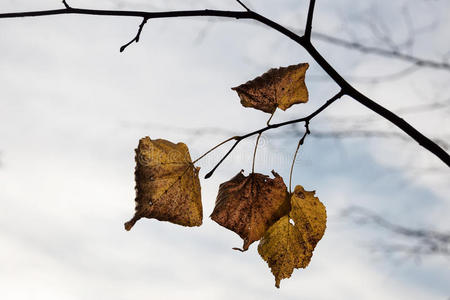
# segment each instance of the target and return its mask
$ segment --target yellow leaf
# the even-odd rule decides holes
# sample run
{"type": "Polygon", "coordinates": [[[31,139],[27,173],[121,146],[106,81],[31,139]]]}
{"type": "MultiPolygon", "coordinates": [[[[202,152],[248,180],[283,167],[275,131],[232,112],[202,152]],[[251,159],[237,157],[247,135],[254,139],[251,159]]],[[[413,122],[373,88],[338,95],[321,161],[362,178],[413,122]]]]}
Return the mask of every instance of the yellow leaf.
{"type": "Polygon", "coordinates": [[[243,175],[242,171],[229,181],[225,182],[220,185],[215,207],[211,217],[217,223],[235,232],[244,240],[243,249],[233,248],[238,250],[245,251],[249,248],[250,244],[260,239],[268,228],[277,220],[289,211],[289,203],[287,189],[281,177],[273,171],[274,180],[265,175],[257,173],[251,173],[248,177],[243,175]]]}
{"type": "Polygon", "coordinates": [[[291,209],[290,216],[294,221],[296,225],[301,231],[305,240],[312,251],[324,234],[326,227],[326,209],[322,202],[316,197],[314,191],[305,191],[303,187],[299,185],[297,185],[291,197],[291,209]]]}
{"type": "Polygon", "coordinates": [[[279,288],[280,280],[285,278],[289,278],[295,268],[305,268],[308,264],[312,254],[308,249],[301,233],[298,228],[291,224],[289,216],[284,216],[268,229],[258,245],[258,251],[261,256],[268,264],[275,278],[276,282],[275,286],[279,288]]]}
{"type": "Polygon", "coordinates": [[[258,251],[261,256],[268,264],[275,278],[275,285],[279,288],[280,281],[285,278],[289,278],[295,268],[306,268],[310,261],[315,247],[323,235],[326,227],[326,210],[324,206],[314,194],[314,192],[305,191],[302,186],[297,185],[290,198],[291,202],[291,210],[288,215],[281,218],[266,231],[258,246],[258,251]]]}
{"type": "Polygon", "coordinates": [[[252,107],[256,109],[261,110],[267,113],[273,113],[277,107],[283,110],[287,109],[293,105],[299,103],[304,103],[308,101],[308,91],[305,82],[305,73],[309,66],[306,62],[297,65],[293,65],[286,67],[281,67],[277,69],[271,69],[259,77],[237,87],[231,88],[237,92],[241,100],[241,104],[245,107],[252,107]]]}
{"type": "Polygon", "coordinates": [[[202,223],[202,209],[200,185],[198,174],[199,169],[194,166],[191,160],[188,148],[184,143],[175,144],[163,139],[152,140],[148,137],[140,139],[138,148],[136,150],[136,167],[135,171],[136,189],[136,210],[135,215],[129,222],[125,223],[125,229],[130,230],[139,218],[154,218],[162,221],[166,221],[185,226],[200,226],[202,223]]]}

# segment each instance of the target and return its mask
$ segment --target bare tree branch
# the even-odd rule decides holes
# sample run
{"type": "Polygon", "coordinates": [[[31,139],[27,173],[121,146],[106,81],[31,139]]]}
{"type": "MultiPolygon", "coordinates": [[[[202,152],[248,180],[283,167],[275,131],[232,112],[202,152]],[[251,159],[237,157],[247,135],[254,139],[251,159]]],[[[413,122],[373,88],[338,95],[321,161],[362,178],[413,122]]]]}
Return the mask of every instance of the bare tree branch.
{"type": "MultiPolygon", "coordinates": [[[[391,111],[380,105],[357,90],[340,75],[317,50],[307,37],[298,35],[279,24],[263,16],[252,11],[239,12],[235,11],[211,10],[197,10],[175,11],[155,12],[133,11],[109,10],[100,10],[69,8],[63,9],[25,12],[7,13],[0,14],[0,19],[6,18],[30,17],[69,14],[77,14],[90,15],[140,17],[148,19],[157,18],[189,17],[200,16],[211,16],[241,19],[251,19],[266,25],[291,39],[303,47],[322,68],[335,82],[342,89],[343,93],[348,95],[355,100],[389,121],[395,125],[426,149],[435,155],[445,164],[450,167],[450,155],[443,149],[404,120],[391,111]]],[[[313,10],[310,5],[311,12],[313,10]]]]}

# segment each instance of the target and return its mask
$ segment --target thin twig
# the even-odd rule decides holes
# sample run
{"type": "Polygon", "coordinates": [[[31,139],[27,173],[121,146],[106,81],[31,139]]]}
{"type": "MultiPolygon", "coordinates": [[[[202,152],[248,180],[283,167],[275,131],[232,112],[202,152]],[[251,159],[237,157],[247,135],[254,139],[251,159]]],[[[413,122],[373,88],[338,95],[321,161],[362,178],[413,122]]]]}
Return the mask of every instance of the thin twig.
{"type": "Polygon", "coordinates": [[[305,132],[303,136],[301,137],[299,141],[295,152],[290,170],[289,181],[289,193],[292,193],[291,185],[292,181],[292,177],[294,166],[299,149],[301,145],[303,145],[307,135],[310,134],[309,123],[309,121],[305,121],[305,132]]]}
{"type": "Polygon", "coordinates": [[[140,38],[141,33],[144,27],[148,20],[149,19],[144,17],[142,22],[139,26],[136,36],[130,41],[126,44],[124,45],[120,48],[120,52],[123,52],[128,46],[134,42],[138,43],[140,38]]]}
{"type": "Polygon", "coordinates": [[[273,124],[252,132],[245,134],[245,135],[233,137],[236,141],[230,149],[222,158],[210,172],[205,175],[205,180],[211,177],[215,171],[230,154],[241,141],[251,136],[265,132],[265,131],[292,124],[297,123],[304,122],[308,122],[323,111],[334,102],[340,98],[345,94],[343,91],[341,91],[328,100],[320,107],[315,111],[309,115],[305,117],[292,120],[284,122],[273,124]]]}
{"type": "Polygon", "coordinates": [[[65,1],[67,0],[62,0],[62,2],[66,9],[71,9],[70,5],[65,1]]]}
{"type": "Polygon", "coordinates": [[[211,177],[215,171],[221,164],[229,155],[239,143],[242,139],[237,139],[236,141],[230,149],[222,158],[216,165],[209,173],[205,175],[205,179],[207,179],[211,177]]]}
{"type": "Polygon", "coordinates": [[[307,19],[304,36],[306,40],[310,41],[311,37],[312,26],[313,16],[314,14],[315,0],[310,0],[310,3],[308,11],[307,19]]]}
{"type": "Polygon", "coordinates": [[[239,0],[236,0],[241,6],[249,12],[252,11],[244,4],[242,4],[244,3],[239,0]]]}

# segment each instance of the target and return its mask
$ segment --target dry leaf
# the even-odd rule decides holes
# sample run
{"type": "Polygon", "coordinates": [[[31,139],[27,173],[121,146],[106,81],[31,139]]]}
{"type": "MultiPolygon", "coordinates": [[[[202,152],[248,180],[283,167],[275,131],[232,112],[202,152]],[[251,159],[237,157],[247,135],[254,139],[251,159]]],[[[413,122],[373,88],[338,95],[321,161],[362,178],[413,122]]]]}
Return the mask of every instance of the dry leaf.
{"type": "Polygon", "coordinates": [[[247,177],[243,175],[241,170],[233,179],[220,185],[215,207],[211,217],[214,221],[238,234],[244,241],[243,247],[242,251],[246,251],[251,243],[260,239],[271,225],[289,210],[289,205],[287,189],[281,177],[273,171],[274,180],[263,174],[253,173],[247,177]]]}
{"type": "Polygon", "coordinates": [[[285,111],[294,104],[300,103],[304,103],[308,101],[308,91],[305,82],[305,73],[309,66],[306,62],[297,65],[293,65],[286,67],[281,67],[277,69],[271,69],[263,75],[237,87],[231,88],[237,92],[241,100],[241,104],[245,107],[252,107],[256,109],[261,110],[267,113],[273,113],[277,107],[285,111]]]}
{"type": "Polygon", "coordinates": [[[198,174],[199,168],[195,168],[191,160],[188,148],[184,143],[175,144],[163,139],[152,140],[148,137],[140,139],[138,148],[136,150],[136,167],[135,171],[136,189],[136,210],[135,215],[129,222],[125,223],[126,230],[130,230],[137,220],[143,217],[148,218],[154,218],[162,221],[166,221],[185,226],[200,226],[202,223],[202,208],[200,186],[198,174]]]}
{"type": "Polygon", "coordinates": [[[302,233],[305,240],[312,251],[313,251],[315,247],[322,237],[326,228],[326,209],[322,202],[316,197],[314,191],[305,191],[303,187],[299,185],[297,185],[291,197],[291,209],[290,216],[302,233]]]}
{"type": "Polygon", "coordinates": [[[268,264],[275,278],[275,285],[279,288],[280,281],[285,278],[289,278],[295,268],[304,268],[308,265],[313,254],[313,250],[323,235],[326,227],[326,211],[325,207],[314,194],[314,192],[305,191],[302,186],[297,185],[291,197],[291,210],[288,215],[284,216],[268,229],[261,240],[258,246],[258,251],[261,256],[268,264]]]}

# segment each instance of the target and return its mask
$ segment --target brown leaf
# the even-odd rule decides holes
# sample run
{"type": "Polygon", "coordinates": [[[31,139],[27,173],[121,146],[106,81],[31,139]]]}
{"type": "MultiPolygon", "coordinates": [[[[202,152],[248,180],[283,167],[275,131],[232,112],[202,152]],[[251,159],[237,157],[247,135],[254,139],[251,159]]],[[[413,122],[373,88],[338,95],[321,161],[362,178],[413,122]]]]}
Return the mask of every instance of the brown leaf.
{"type": "Polygon", "coordinates": [[[283,110],[287,109],[293,105],[299,103],[304,103],[308,101],[308,91],[305,82],[305,73],[309,66],[306,62],[297,65],[293,65],[286,67],[281,67],[277,69],[271,69],[263,75],[237,87],[231,88],[237,92],[241,100],[241,104],[245,107],[252,107],[256,109],[261,110],[267,113],[273,113],[277,107],[283,110]]]}
{"type": "Polygon", "coordinates": [[[285,278],[289,278],[295,268],[306,268],[311,260],[315,246],[322,237],[326,227],[326,211],[325,207],[314,194],[314,192],[305,191],[302,186],[298,185],[291,197],[291,210],[288,215],[284,216],[269,228],[262,238],[258,246],[258,251],[261,256],[268,264],[275,278],[275,285],[279,288],[280,281],[285,278]]]}
{"type": "Polygon", "coordinates": [[[241,170],[233,179],[220,185],[215,207],[211,217],[214,221],[238,234],[244,240],[243,249],[240,251],[246,251],[251,243],[260,239],[268,228],[277,220],[289,210],[289,205],[287,189],[281,177],[273,171],[274,179],[269,178],[269,176],[256,173],[252,173],[247,177],[243,175],[241,170]]]}
{"type": "Polygon", "coordinates": [[[148,137],[140,139],[138,148],[136,150],[136,167],[135,171],[136,189],[136,210],[135,215],[129,222],[125,223],[125,229],[129,231],[138,220],[143,217],[148,218],[154,218],[162,221],[166,221],[185,226],[200,226],[202,223],[202,209],[200,185],[198,174],[199,168],[195,168],[191,160],[188,148],[184,143],[175,144],[163,139],[152,140],[148,137]]]}

